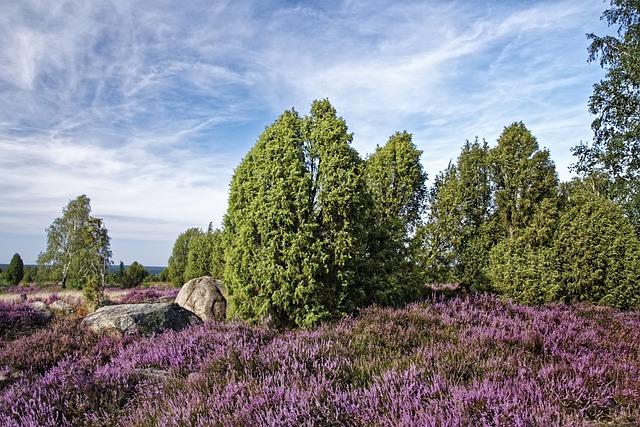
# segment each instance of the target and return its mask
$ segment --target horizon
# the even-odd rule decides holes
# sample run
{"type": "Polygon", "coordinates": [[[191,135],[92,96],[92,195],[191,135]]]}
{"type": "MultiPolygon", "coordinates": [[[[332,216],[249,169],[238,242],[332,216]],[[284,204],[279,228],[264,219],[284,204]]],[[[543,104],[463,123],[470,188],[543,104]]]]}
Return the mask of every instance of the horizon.
{"type": "Polygon", "coordinates": [[[509,2],[497,5],[484,1],[442,2],[326,2],[238,2],[149,5],[142,10],[127,2],[67,2],[47,5],[27,1],[6,5],[0,20],[0,149],[4,183],[0,196],[0,262],[19,252],[25,264],[33,264],[46,245],[46,229],[70,200],[83,193],[90,197],[93,215],[104,219],[110,236],[114,263],[166,266],[176,236],[190,227],[221,226],[232,172],[266,126],[289,107],[306,114],[313,99],[328,97],[354,134],[353,145],[364,158],[396,131],[407,130],[423,154],[422,160],[431,185],[436,174],[458,155],[461,145],[477,136],[493,145],[505,125],[522,120],[545,148],[550,150],[561,180],[570,179],[571,147],[593,138],[587,100],[603,74],[598,64],[588,64],[586,33],[604,34],[609,30],[599,17],[607,6],[602,0],[576,1],[509,2]]]}

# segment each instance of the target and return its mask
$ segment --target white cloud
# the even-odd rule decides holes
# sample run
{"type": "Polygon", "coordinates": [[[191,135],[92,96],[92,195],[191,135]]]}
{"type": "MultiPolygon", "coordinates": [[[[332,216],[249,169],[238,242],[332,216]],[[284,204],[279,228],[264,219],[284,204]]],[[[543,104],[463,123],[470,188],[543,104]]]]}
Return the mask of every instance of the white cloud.
{"type": "MultiPolygon", "coordinates": [[[[0,162],[4,184],[0,196],[0,232],[41,233],[71,197],[84,193],[90,196],[95,214],[105,216],[113,238],[129,241],[170,241],[187,226],[221,222],[232,170],[263,127],[284,109],[293,106],[304,112],[313,98],[329,97],[355,133],[355,145],[364,155],[397,130],[408,129],[425,153],[424,163],[432,175],[454,157],[463,141],[476,135],[494,141],[504,125],[524,119],[543,145],[550,147],[564,177],[568,176],[569,147],[590,136],[586,100],[599,71],[586,63],[584,32],[598,30],[602,2],[549,1],[502,4],[475,2],[339,2],[290,5],[252,1],[178,3],[170,0],[141,4],[123,0],[42,2],[28,0],[3,4],[0,25],[0,162]]],[[[160,264],[164,261],[155,255],[144,263],[160,264]]],[[[13,250],[0,243],[0,256],[13,250]]]]}

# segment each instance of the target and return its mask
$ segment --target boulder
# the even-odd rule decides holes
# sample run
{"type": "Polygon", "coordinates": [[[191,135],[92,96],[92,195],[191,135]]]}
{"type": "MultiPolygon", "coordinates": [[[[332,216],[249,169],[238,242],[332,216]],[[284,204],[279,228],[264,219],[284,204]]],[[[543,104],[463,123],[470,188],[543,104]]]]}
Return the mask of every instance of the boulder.
{"type": "Polygon", "coordinates": [[[147,303],[145,304],[121,304],[102,307],[85,318],[82,323],[94,332],[119,335],[133,335],[137,334],[148,335],[160,332],[167,329],[171,329],[177,331],[194,324],[202,323],[197,316],[175,304],[167,303],[147,303]]]}
{"type": "Polygon", "coordinates": [[[48,320],[52,317],[52,313],[44,302],[40,301],[37,301],[30,303],[30,307],[41,314],[44,318],[48,320]]]}
{"type": "Polygon", "coordinates": [[[49,307],[50,310],[59,315],[64,315],[73,313],[75,311],[73,307],[67,303],[61,300],[57,300],[50,304],[49,307]]]}
{"type": "Polygon", "coordinates": [[[183,285],[175,300],[176,304],[194,313],[202,320],[224,320],[226,317],[226,300],[224,296],[224,288],[221,282],[208,276],[203,276],[189,281],[183,285]]]}

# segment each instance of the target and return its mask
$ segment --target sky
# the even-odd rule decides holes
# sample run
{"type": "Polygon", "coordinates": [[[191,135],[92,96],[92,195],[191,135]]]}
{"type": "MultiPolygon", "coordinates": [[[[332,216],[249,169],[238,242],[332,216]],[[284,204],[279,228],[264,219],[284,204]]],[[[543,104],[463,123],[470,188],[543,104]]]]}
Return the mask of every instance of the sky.
{"type": "Polygon", "coordinates": [[[7,263],[16,251],[30,264],[46,246],[46,229],[70,200],[83,193],[90,197],[93,215],[103,218],[110,234],[114,262],[165,266],[177,234],[190,227],[220,226],[226,207],[228,187],[233,171],[264,129],[289,107],[306,114],[313,99],[328,97],[354,134],[353,145],[364,158],[396,131],[407,130],[423,153],[423,164],[431,179],[457,156],[466,139],[481,138],[493,145],[505,125],[522,120],[553,157],[561,179],[570,179],[571,147],[592,137],[587,103],[594,83],[603,78],[598,63],[587,64],[587,34],[608,32],[599,16],[608,5],[601,0],[505,1],[164,1],[0,1],[0,263],[7,263]]]}

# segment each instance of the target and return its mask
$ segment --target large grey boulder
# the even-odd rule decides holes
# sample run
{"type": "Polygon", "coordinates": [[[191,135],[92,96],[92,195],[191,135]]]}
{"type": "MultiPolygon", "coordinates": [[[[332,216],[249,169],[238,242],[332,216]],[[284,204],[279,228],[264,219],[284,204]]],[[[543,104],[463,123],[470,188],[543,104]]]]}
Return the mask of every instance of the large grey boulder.
{"type": "Polygon", "coordinates": [[[190,280],[185,284],[182,287],[176,298],[175,302],[182,307],[196,314],[200,319],[205,320],[215,319],[216,320],[224,320],[226,317],[226,300],[224,296],[224,288],[221,282],[208,276],[204,276],[190,280]]]}
{"type": "Polygon", "coordinates": [[[166,303],[148,303],[146,304],[121,304],[102,307],[85,318],[82,323],[94,332],[119,335],[131,335],[135,334],[148,335],[170,329],[177,331],[191,325],[201,323],[200,319],[191,312],[180,307],[176,304],[166,303]]]}

